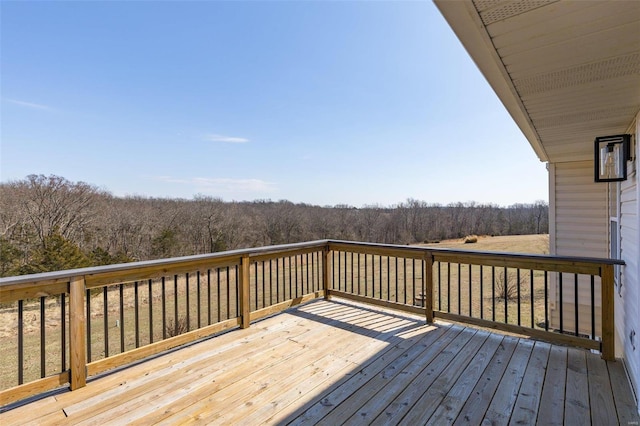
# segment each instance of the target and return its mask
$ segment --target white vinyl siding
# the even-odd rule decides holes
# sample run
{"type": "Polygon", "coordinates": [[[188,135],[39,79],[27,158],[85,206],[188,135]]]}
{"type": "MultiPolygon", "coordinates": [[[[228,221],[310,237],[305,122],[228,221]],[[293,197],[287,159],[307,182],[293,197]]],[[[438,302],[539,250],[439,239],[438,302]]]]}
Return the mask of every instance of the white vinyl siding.
{"type": "MultiPolygon", "coordinates": [[[[607,205],[607,185],[594,183],[593,161],[581,161],[579,162],[556,163],[549,169],[552,174],[551,181],[555,183],[550,193],[555,219],[555,225],[551,230],[554,234],[550,239],[553,245],[550,250],[557,255],[608,258],[608,231],[609,221],[607,205]]],[[[579,311],[579,332],[587,335],[591,334],[590,305],[590,278],[581,276],[578,283],[580,290],[578,295],[579,311]]],[[[573,275],[566,273],[563,277],[563,328],[568,331],[575,330],[573,303],[574,299],[573,275]]],[[[550,327],[559,329],[559,289],[557,279],[552,279],[550,292],[556,296],[551,303],[550,327]]],[[[596,277],[595,288],[595,299],[596,311],[601,306],[600,289],[600,280],[596,277]]],[[[600,335],[601,325],[600,318],[596,315],[596,334],[600,335]]]]}
{"type": "MultiPolygon", "coordinates": [[[[636,143],[636,151],[633,162],[628,163],[629,176],[626,181],[621,182],[620,207],[620,237],[621,257],[625,262],[622,275],[622,287],[620,295],[616,297],[615,312],[616,333],[621,340],[622,352],[636,395],[640,395],[640,247],[640,207],[638,202],[640,189],[638,182],[639,178],[637,169],[638,165],[637,159],[640,151],[636,143]],[[632,343],[630,336],[635,331],[635,337],[632,343]]],[[[640,128],[640,122],[635,126],[640,128]]]]}
{"type": "Polygon", "coordinates": [[[607,236],[609,219],[607,209],[607,185],[594,182],[592,160],[583,162],[559,163],[555,164],[555,179],[556,187],[555,191],[556,227],[556,254],[560,255],[594,257],[608,257],[608,251],[607,236]]]}

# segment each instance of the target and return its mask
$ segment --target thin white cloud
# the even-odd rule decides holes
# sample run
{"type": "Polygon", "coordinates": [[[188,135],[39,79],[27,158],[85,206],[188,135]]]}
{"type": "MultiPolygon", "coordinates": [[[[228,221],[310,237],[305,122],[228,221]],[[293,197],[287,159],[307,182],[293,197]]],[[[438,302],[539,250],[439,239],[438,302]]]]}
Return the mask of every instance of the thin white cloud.
{"type": "Polygon", "coordinates": [[[205,140],[213,142],[232,143],[245,143],[249,142],[249,139],[240,137],[228,136],[216,134],[209,134],[205,136],[205,140]]]}
{"type": "Polygon", "coordinates": [[[258,179],[242,179],[220,178],[194,178],[193,183],[206,189],[227,192],[270,192],[274,190],[275,186],[273,183],[258,179]]]}
{"type": "Polygon", "coordinates": [[[50,110],[53,109],[48,106],[40,104],[13,99],[5,98],[6,101],[17,105],[34,109],[46,110],[50,110]]]}
{"type": "Polygon", "coordinates": [[[179,183],[183,184],[192,183],[191,180],[174,178],[170,176],[155,176],[151,179],[168,183],[179,183]]]}
{"type": "Polygon", "coordinates": [[[165,182],[189,185],[193,185],[197,192],[208,193],[224,193],[228,194],[241,193],[251,193],[255,192],[262,193],[272,192],[276,190],[276,184],[259,179],[243,179],[221,178],[208,178],[198,177],[186,179],[175,178],[170,176],[157,176],[153,179],[165,182]]]}

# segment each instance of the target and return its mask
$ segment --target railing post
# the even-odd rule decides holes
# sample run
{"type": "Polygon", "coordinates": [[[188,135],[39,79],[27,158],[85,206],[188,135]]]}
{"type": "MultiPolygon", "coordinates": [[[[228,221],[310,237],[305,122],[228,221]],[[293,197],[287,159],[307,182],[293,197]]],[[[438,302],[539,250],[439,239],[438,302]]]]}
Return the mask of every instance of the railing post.
{"type": "Polygon", "coordinates": [[[614,265],[608,264],[603,264],[601,268],[601,277],[602,323],[602,359],[611,361],[615,360],[615,337],[614,302],[614,265]]]}
{"type": "Polygon", "coordinates": [[[425,271],[425,289],[424,300],[426,319],[426,323],[433,323],[433,257],[432,253],[427,253],[424,260],[426,264],[425,271]]]}
{"type": "Polygon", "coordinates": [[[329,278],[330,272],[329,264],[331,251],[327,245],[323,251],[323,282],[324,300],[330,300],[329,278]]]}
{"type": "Polygon", "coordinates": [[[241,320],[240,328],[248,328],[250,325],[250,260],[249,255],[243,255],[241,259],[239,278],[240,287],[239,290],[239,301],[241,320]]]}
{"type": "Polygon", "coordinates": [[[73,390],[86,386],[86,328],[85,305],[85,282],[84,277],[75,277],[70,280],[69,295],[69,322],[70,334],[69,338],[70,352],[70,388],[73,390]]]}

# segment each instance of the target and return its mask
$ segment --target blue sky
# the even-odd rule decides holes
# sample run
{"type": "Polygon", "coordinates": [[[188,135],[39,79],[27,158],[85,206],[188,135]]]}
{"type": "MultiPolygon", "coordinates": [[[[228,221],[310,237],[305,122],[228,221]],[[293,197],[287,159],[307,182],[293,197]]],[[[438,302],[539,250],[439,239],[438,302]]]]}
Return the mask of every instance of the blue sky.
{"type": "Polygon", "coordinates": [[[545,168],[431,2],[258,1],[128,2],[1,2],[1,123],[0,180],[19,180],[30,174],[54,174],[91,183],[118,195],[190,198],[198,193],[230,200],[279,199],[323,205],[395,204],[411,198],[442,204],[459,201],[491,202],[503,205],[549,198],[545,168]]]}

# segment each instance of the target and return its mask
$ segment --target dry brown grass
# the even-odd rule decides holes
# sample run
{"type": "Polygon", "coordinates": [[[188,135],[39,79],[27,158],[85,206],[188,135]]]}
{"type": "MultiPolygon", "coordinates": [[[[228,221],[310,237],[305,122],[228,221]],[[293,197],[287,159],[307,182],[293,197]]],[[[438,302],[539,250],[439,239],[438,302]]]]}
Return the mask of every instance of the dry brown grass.
{"type": "Polygon", "coordinates": [[[419,244],[418,246],[437,248],[449,248],[480,251],[509,252],[514,253],[545,254],[549,253],[549,234],[535,234],[533,235],[497,236],[493,237],[489,236],[479,236],[477,242],[472,245],[465,244],[463,240],[458,239],[452,240],[444,240],[439,243],[431,244],[419,244]]]}

